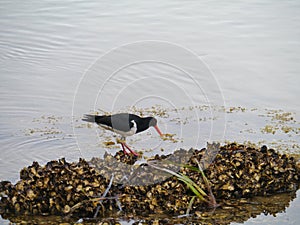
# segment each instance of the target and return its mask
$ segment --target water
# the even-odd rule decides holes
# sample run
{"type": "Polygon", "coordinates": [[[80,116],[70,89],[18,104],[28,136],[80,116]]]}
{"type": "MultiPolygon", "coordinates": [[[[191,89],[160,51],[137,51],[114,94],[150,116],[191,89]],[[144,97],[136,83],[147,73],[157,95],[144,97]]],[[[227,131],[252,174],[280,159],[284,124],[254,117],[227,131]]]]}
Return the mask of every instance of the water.
{"type": "MultiPolygon", "coordinates": [[[[41,2],[29,1],[23,2],[2,0],[0,6],[0,75],[0,128],[1,155],[0,160],[0,179],[17,181],[19,170],[35,161],[42,163],[62,157],[72,161],[82,157],[89,158],[103,153],[103,141],[115,141],[111,134],[93,127],[89,128],[80,122],[81,115],[95,110],[114,111],[133,110],[132,106],[143,108],[142,112],[156,115],[164,132],[175,134],[178,142],[161,142],[152,130],[127,140],[131,145],[146,151],[146,156],[161,152],[161,147],[167,153],[178,147],[205,146],[206,140],[234,140],[277,145],[283,151],[299,152],[299,124],[300,106],[299,101],[300,43],[300,4],[297,0],[285,1],[254,1],[248,2],[190,1],[183,3],[179,1],[149,2],[132,1],[117,4],[110,1],[45,1],[41,2]],[[292,120],[283,123],[293,131],[286,133],[282,131],[282,121],[274,118],[276,113],[282,114],[286,112],[291,113],[292,120]],[[275,134],[261,132],[268,124],[277,129],[275,134]],[[245,107],[245,111],[237,109],[230,112],[230,107],[245,107]],[[165,110],[165,115],[158,115],[158,110],[165,110]],[[155,112],[149,109],[155,105],[155,112]],[[218,108],[212,108],[215,103],[218,108]]],[[[293,221],[297,218],[295,209],[282,213],[293,221]]],[[[110,151],[117,151],[119,147],[115,146],[110,151]]]]}

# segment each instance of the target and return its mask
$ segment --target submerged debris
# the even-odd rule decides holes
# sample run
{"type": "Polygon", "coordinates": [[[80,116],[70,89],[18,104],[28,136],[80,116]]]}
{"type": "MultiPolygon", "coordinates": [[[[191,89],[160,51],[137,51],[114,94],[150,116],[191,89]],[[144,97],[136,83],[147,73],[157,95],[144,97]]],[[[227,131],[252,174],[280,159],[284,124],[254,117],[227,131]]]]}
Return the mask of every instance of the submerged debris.
{"type": "Polygon", "coordinates": [[[12,184],[8,181],[1,181],[0,186],[1,199],[0,204],[0,214],[39,215],[54,215],[73,216],[83,218],[87,217],[91,218],[95,215],[102,217],[118,212],[127,215],[146,215],[155,214],[182,215],[189,213],[200,214],[209,208],[209,201],[204,201],[199,198],[195,198],[195,195],[188,185],[166,171],[171,170],[186,176],[202,189],[210,196],[215,196],[217,202],[222,206],[222,202],[227,199],[240,199],[245,197],[264,196],[276,193],[294,191],[299,187],[299,169],[294,158],[277,152],[264,146],[259,149],[252,148],[234,143],[221,147],[214,160],[208,166],[206,161],[204,172],[208,180],[206,182],[200,172],[195,170],[207,155],[207,150],[177,150],[171,155],[155,157],[140,165],[134,165],[138,157],[126,155],[119,151],[115,156],[106,154],[103,159],[95,158],[88,162],[82,159],[78,162],[68,163],[64,159],[48,162],[44,167],[35,162],[30,166],[20,171],[20,179],[16,184],[12,184]],[[181,158],[186,156],[185,165],[179,164],[181,158]],[[209,181],[212,193],[207,185],[209,181]],[[165,168],[164,172],[157,167],[165,168]]]}

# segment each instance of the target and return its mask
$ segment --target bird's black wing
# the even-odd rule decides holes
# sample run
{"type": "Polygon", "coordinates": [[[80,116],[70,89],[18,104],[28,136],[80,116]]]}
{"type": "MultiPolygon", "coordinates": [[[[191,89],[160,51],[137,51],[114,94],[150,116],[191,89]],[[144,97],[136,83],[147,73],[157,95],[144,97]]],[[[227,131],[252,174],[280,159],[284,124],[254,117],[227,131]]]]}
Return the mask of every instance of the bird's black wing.
{"type": "Polygon", "coordinates": [[[126,132],[130,131],[130,130],[133,126],[133,124],[130,119],[130,114],[126,113],[118,113],[120,114],[115,114],[111,116],[111,124],[114,130],[117,130],[126,132]]]}
{"type": "Polygon", "coordinates": [[[103,125],[113,129],[116,130],[124,131],[125,132],[130,131],[133,125],[134,124],[130,122],[132,119],[131,114],[125,113],[121,113],[112,115],[107,116],[91,115],[84,115],[83,121],[92,122],[94,122],[98,124],[99,125],[103,125]]]}

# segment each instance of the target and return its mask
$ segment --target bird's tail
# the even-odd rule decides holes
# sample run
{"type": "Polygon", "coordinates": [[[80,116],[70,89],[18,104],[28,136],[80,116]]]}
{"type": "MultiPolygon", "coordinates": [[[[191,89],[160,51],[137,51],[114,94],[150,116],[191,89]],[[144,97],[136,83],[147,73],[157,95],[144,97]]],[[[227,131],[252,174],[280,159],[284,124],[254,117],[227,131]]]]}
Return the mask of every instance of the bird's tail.
{"type": "Polygon", "coordinates": [[[96,122],[96,123],[104,116],[95,115],[85,114],[82,120],[88,122],[96,122]]]}

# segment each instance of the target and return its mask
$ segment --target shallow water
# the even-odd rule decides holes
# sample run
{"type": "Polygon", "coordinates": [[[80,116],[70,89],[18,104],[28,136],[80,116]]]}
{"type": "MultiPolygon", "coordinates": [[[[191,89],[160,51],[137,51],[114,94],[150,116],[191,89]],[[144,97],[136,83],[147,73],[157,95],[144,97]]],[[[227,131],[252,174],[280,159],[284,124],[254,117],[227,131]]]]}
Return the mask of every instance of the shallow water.
{"type": "MultiPolygon", "coordinates": [[[[147,157],[159,153],[168,153],[179,147],[204,147],[207,141],[248,141],[259,144],[267,144],[285,152],[299,153],[299,124],[300,106],[299,102],[300,40],[300,4],[297,0],[285,1],[253,1],[249,2],[189,1],[183,4],[179,1],[143,2],[134,1],[118,4],[108,1],[69,1],[18,2],[2,1],[0,5],[0,75],[0,143],[1,147],[0,166],[0,179],[17,181],[19,170],[35,161],[42,163],[62,157],[72,160],[102,155],[106,151],[115,151],[119,149],[117,145],[106,147],[104,141],[116,141],[112,134],[81,122],[82,114],[102,110],[106,112],[131,111],[156,116],[163,132],[174,134],[177,141],[161,141],[152,129],[143,134],[128,139],[128,143],[135,149],[142,149],[147,157]]],[[[297,220],[298,204],[280,215],[288,217],[292,221],[297,220]]]]}

